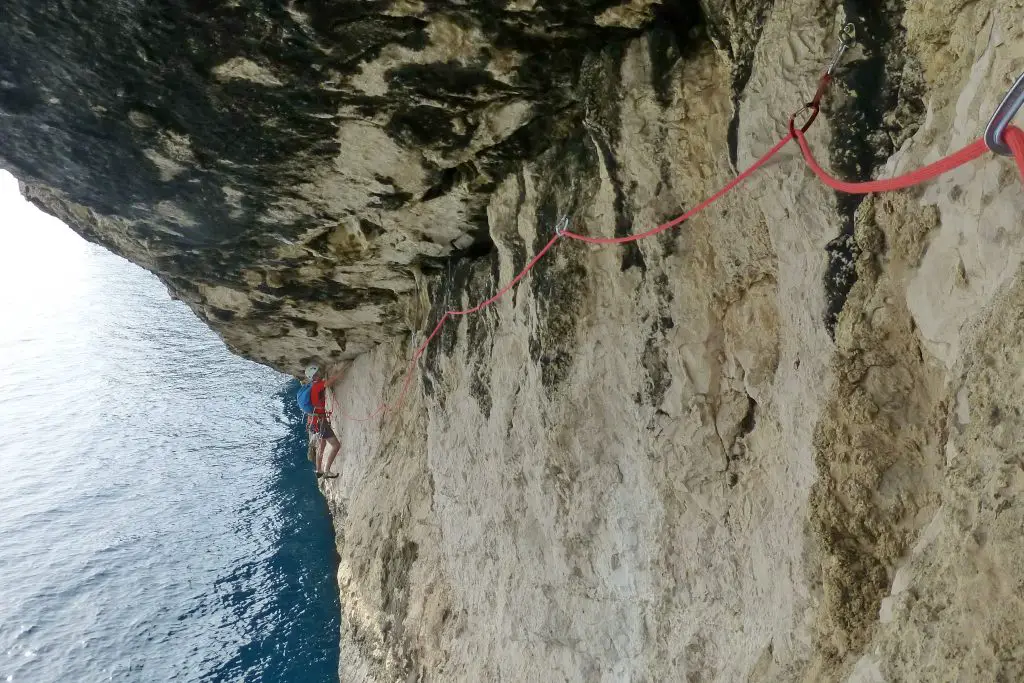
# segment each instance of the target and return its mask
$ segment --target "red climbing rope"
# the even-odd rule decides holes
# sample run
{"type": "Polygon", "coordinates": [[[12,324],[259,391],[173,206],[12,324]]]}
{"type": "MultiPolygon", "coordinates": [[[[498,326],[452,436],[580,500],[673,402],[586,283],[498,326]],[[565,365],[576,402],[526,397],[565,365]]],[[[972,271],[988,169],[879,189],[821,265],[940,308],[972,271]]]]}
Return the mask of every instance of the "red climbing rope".
{"type": "MultiPolygon", "coordinates": [[[[644,232],[620,237],[592,237],[565,230],[557,230],[555,234],[510,282],[489,298],[472,307],[460,310],[448,310],[444,312],[430,334],[417,348],[410,360],[400,392],[394,404],[381,403],[372,413],[364,417],[354,417],[338,409],[344,419],[352,421],[368,421],[398,408],[404,400],[418,362],[428,346],[450,319],[475,313],[499,300],[528,274],[561,237],[599,245],[624,244],[647,238],[675,227],[696,215],[728,193],[765,165],[792,140],[796,140],[809,167],[826,185],[838,191],[855,194],[898,190],[925,182],[978,158],[988,150],[985,140],[981,139],[942,159],[917,170],[894,178],[864,182],[847,182],[836,179],[824,171],[814,158],[804,134],[816,116],[819,102],[830,77],[827,73],[822,79],[813,101],[804,107],[812,112],[810,119],[798,129],[791,118],[790,132],[764,155],[710,197],[676,218],[644,232]]],[[[1024,182],[1024,131],[1011,125],[1006,128],[1003,138],[1011,151],[1024,182]]]]}
{"type": "Polygon", "coordinates": [[[1024,181],[1024,131],[1014,126],[1009,126],[1004,135],[1004,140],[1011,149],[1018,168],[1023,183],[1024,181]]]}
{"type": "Polygon", "coordinates": [[[801,131],[795,129],[795,135],[808,167],[814,172],[823,183],[838,191],[853,194],[863,194],[904,189],[932,179],[978,158],[988,150],[983,139],[979,139],[958,151],[938,161],[909,173],[889,179],[861,182],[848,182],[836,179],[824,171],[814,158],[804,135],[801,131]]]}
{"type": "Polygon", "coordinates": [[[372,420],[387,411],[397,409],[403,402],[412,378],[417,363],[429,344],[450,318],[472,314],[496,302],[525,277],[540,260],[557,242],[559,235],[555,235],[513,279],[490,298],[470,308],[459,310],[446,310],[430,334],[416,350],[410,361],[399,396],[394,405],[390,406],[383,402],[369,415],[365,417],[353,417],[339,410],[345,419],[360,422],[372,420]]]}
{"type": "Polygon", "coordinates": [[[785,137],[763,156],[710,197],[685,213],[674,219],[642,233],[620,237],[605,238],[599,237],[591,237],[568,231],[563,232],[566,237],[592,244],[599,244],[604,245],[634,242],[660,233],[675,227],[696,215],[731,191],[763,166],[777,154],[793,137],[792,133],[785,137]]]}
{"type": "Polygon", "coordinates": [[[470,308],[462,310],[451,310],[446,313],[448,317],[468,315],[477,312],[483,308],[490,305],[498,300],[520,281],[554,245],[557,241],[559,236],[555,235],[511,281],[494,295],[488,299],[470,308]]]}
{"type": "Polygon", "coordinates": [[[362,417],[351,416],[342,410],[337,410],[345,420],[363,422],[372,420],[386,412],[396,409],[402,404],[407,393],[418,361],[430,343],[449,319],[475,313],[496,302],[528,274],[562,236],[594,244],[618,244],[636,241],[668,230],[682,223],[705,209],[740,184],[764,165],[780,151],[793,138],[790,133],[753,164],[705,201],[678,217],[643,233],[617,238],[595,238],[567,231],[557,234],[548,241],[514,278],[491,297],[468,309],[445,311],[430,334],[416,350],[411,359],[398,397],[393,405],[382,403],[369,415],[362,417]]]}

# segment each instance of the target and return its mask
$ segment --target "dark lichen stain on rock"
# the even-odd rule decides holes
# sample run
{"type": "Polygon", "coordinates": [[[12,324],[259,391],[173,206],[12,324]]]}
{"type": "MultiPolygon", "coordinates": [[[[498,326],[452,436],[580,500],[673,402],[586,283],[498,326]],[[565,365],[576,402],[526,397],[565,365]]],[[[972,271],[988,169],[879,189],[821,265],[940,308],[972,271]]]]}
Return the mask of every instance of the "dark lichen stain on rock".
{"type": "MultiPolygon", "coordinates": [[[[439,106],[416,105],[408,107],[401,107],[392,115],[385,129],[392,138],[408,147],[415,149],[435,148],[448,151],[464,147],[472,138],[473,131],[469,130],[457,132],[453,120],[453,114],[447,109],[439,106]]],[[[453,168],[444,171],[454,172],[453,168]]]]}
{"type": "MultiPolygon", "coordinates": [[[[491,332],[493,310],[486,310],[474,315],[450,318],[432,345],[424,351],[424,387],[426,394],[438,401],[443,410],[445,402],[444,396],[435,391],[434,382],[438,379],[440,371],[440,358],[454,355],[461,326],[465,326],[468,359],[472,367],[470,393],[477,401],[485,417],[489,417],[491,409],[490,370],[493,359],[491,332]]],[[[499,272],[498,256],[491,243],[458,253],[450,259],[432,287],[434,305],[431,310],[426,335],[432,331],[446,311],[472,306],[492,296],[496,289],[499,272]]]]}
{"type": "Polygon", "coordinates": [[[393,89],[405,91],[421,100],[435,101],[441,104],[471,100],[475,102],[482,96],[497,97],[512,90],[509,86],[497,80],[483,67],[468,67],[454,61],[425,64],[409,64],[388,71],[387,78],[393,89]]]}
{"type": "MultiPolygon", "coordinates": [[[[623,46],[610,46],[586,64],[580,80],[589,96],[585,108],[587,112],[585,124],[588,132],[587,140],[595,148],[593,160],[602,165],[612,186],[615,222],[614,237],[625,237],[633,232],[633,221],[632,206],[628,198],[635,187],[625,187],[616,157],[620,112],[617,93],[620,87],[620,67],[624,54],[623,46]]],[[[637,266],[641,271],[647,268],[638,244],[630,242],[621,247],[622,252],[621,271],[637,266]]]]}
{"type": "Polygon", "coordinates": [[[647,374],[647,382],[645,390],[647,404],[656,407],[661,405],[672,381],[672,376],[668,366],[666,348],[666,332],[674,327],[674,323],[670,317],[662,316],[654,319],[651,324],[651,331],[646,343],[641,359],[641,363],[647,374]]]}
{"type": "Polygon", "coordinates": [[[382,611],[385,617],[381,633],[385,649],[401,671],[402,679],[420,668],[406,633],[406,620],[409,612],[410,574],[417,559],[419,549],[417,543],[402,538],[402,530],[408,522],[392,518],[388,535],[383,538],[380,559],[381,566],[380,583],[382,611]]]}
{"type": "Polygon", "coordinates": [[[730,162],[735,168],[738,156],[738,138],[740,119],[740,99],[752,72],[755,48],[760,39],[767,14],[774,4],[774,0],[753,0],[741,3],[708,4],[707,31],[715,44],[728,54],[732,70],[732,93],[733,115],[728,126],[727,140],[730,162]]]}
{"type": "Polygon", "coordinates": [[[564,263],[553,265],[549,262],[536,267],[531,284],[539,312],[538,320],[529,340],[530,359],[540,365],[542,384],[551,396],[558,385],[567,378],[575,358],[575,346],[580,302],[584,299],[589,284],[585,266],[569,258],[564,263]]]}
{"type": "MultiPolygon", "coordinates": [[[[527,252],[527,246],[524,239],[517,230],[512,230],[503,238],[509,254],[509,258],[514,272],[518,273],[524,268],[530,256],[527,252]]],[[[515,173],[516,187],[517,192],[515,208],[513,212],[514,221],[518,221],[526,201],[526,180],[523,173],[520,171],[515,173]]],[[[513,292],[513,298],[517,294],[513,292]]]]}
{"type": "Polygon", "coordinates": [[[666,108],[674,101],[672,75],[673,69],[678,62],[689,55],[695,47],[706,40],[694,40],[700,33],[704,20],[703,10],[700,3],[689,0],[682,0],[653,6],[654,20],[647,33],[648,57],[651,65],[652,81],[659,103],[666,108]]]}
{"type": "MultiPolygon", "coordinates": [[[[540,365],[542,384],[551,395],[568,374],[574,361],[579,309],[590,286],[587,270],[580,255],[570,250],[559,250],[548,254],[531,270],[530,289],[537,303],[538,318],[529,338],[529,358],[540,365]]],[[[577,134],[564,136],[550,152],[551,158],[560,160],[559,166],[550,174],[549,185],[541,189],[535,219],[538,226],[551,226],[551,230],[567,212],[573,201],[572,192],[575,178],[592,174],[598,160],[591,147],[577,134]]],[[[538,252],[551,238],[552,232],[540,230],[532,250],[538,252]]]]}
{"type": "Polygon", "coordinates": [[[740,431],[737,438],[745,437],[753,431],[756,425],[756,416],[758,404],[752,397],[747,396],[748,404],[747,410],[740,424],[740,431]]]}
{"type": "MultiPolygon", "coordinates": [[[[857,41],[865,54],[864,58],[839,71],[830,88],[830,97],[823,102],[833,140],[830,154],[832,167],[838,176],[848,180],[862,181],[871,179],[873,173],[893,152],[897,144],[915,131],[923,118],[922,79],[915,75],[916,64],[907,56],[905,30],[900,23],[904,8],[902,0],[881,4],[856,0],[848,0],[844,4],[848,18],[856,28],[857,41]]],[[[855,212],[864,197],[837,193],[837,207],[842,220],[839,235],[826,246],[828,264],[824,284],[826,299],[825,325],[829,335],[833,336],[838,317],[857,276],[855,265],[859,253],[853,236],[855,212]]]]}
{"type": "MultiPolygon", "coordinates": [[[[444,399],[444,392],[438,391],[434,384],[440,380],[440,358],[445,355],[444,334],[455,334],[446,330],[455,326],[446,324],[432,342],[424,349],[422,367],[423,367],[422,378],[424,392],[429,398],[439,401],[439,407],[443,410],[445,406],[444,399]]],[[[426,324],[421,331],[421,338],[432,333],[451,306],[452,294],[452,278],[439,276],[433,279],[428,288],[431,305],[426,324]]],[[[454,348],[454,336],[447,344],[449,351],[454,348]]],[[[420,338],[416,338],[416,344],[422,343],[420,338]]]]}

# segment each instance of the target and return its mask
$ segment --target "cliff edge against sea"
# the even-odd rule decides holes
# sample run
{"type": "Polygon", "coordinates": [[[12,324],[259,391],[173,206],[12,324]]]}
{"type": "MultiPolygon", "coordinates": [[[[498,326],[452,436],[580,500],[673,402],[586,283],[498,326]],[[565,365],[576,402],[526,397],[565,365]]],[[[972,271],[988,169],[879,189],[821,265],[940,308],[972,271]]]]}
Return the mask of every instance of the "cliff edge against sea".
{"type": "Polygon", "coordinates": [[[297,375],[308,361],[349,369],[332,391],[340,478],[321,483],[334,517],[340,561],[342,681],[878,681],[1024,679],[1024,186],[1011,160],[990,154],[912,190],[858,197],[832,192],[808,170],[793,143],[741,186],[682,227],[626,246],[600,247],[560,239],[512,292],[476,315],[451,319],[427,348],[400,407],[381,418],[352,422],[399,396],[410,355],[448,310],[475,305],[512,279],[550,239],[562,218],[580,235],[622,236],[662,224],[713,193],[787,134],[787,118],[810,98],[847,22],[856,33],[807,140],[833,174],[853,181],[894,175],[939,159],[974,140],[1024,65],[1024,2],[983,0],[609,2],[394,0],[48,3],[11,0],[0,25],[0,164],[21,179],[24,195],[89,239],[150,269],[240,354],[297,375]]]}

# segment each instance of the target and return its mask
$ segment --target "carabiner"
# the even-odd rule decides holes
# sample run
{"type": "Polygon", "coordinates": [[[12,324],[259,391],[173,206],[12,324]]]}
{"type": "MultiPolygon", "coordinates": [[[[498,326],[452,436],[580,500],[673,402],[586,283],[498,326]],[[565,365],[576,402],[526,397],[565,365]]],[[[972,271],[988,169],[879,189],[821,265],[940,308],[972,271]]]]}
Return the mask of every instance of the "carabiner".
{"type": "Polygon", "coordinates": [[[555,234],[560,237],[564,236],[568,229],[569,225],[570,216],[566,214],[559,220],[555,227],[555,234]]]}
{"type": "Polygon", "coordinates": [[[805,105],[790,117],[789,124],[790,134],[796,139],[796,128],[799,127],[801,133],[806,133],[817,117],[820,110],[818,105],[812,102],[805,105]],[[795,120],[806,112],[809,112],[808,120],[798,127],[795,120]]]}
{"type": "Polygon", "coordinates": [[[1012,156],[1012,151],[1003,140],[1006,129],[1024,104],[1024,74],[1021,75],[1010,89],[996,110],[985,129],[984,138],[986,146],[992,151],[1003,156],[1012,156]]]}
{"type": "Polygon", "coordinates": [[[855,26],[851,23],[847,23],[841,30],[839,38],[839,44],[833,57],[825,72],[827,75],[831,76],[839,64],[846,51],[855,41],[855,26]]]}

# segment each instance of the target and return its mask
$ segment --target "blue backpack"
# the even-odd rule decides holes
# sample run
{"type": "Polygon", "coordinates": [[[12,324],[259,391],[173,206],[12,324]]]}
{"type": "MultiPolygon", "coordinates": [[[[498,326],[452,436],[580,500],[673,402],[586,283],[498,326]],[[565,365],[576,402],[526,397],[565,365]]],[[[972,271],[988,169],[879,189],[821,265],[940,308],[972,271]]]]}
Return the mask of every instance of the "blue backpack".
{"type": "Polygon", "coordinates": [[[297,402],[300,408],[305,414],[310,415],[314,413],[314,407],[311,394],[312,387],[312,383],[301,386],[296,395],[297,402]]]}

